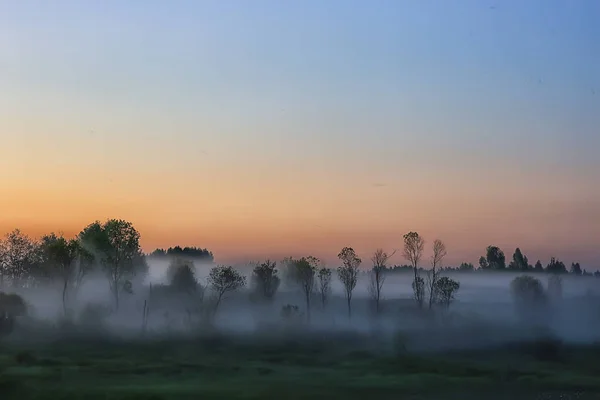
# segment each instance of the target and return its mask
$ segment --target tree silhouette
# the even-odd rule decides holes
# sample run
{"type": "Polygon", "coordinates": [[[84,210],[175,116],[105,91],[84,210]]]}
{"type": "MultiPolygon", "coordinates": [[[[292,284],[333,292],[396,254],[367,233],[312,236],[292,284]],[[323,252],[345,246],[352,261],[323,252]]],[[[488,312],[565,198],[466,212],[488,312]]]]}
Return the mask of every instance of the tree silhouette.
{"type": "Polygon", "coordinates": [[[318,281],[318,287],[321,298],[321,304],[324,309],[326,304],[329,296],[331,292],[331,286],[332,270],[325,267],[321,267],[317,273],[318,281]]]}
{"type": "Polygon", "coordinates": [[[243,276],[231,266],[216,266],[211,269],[209,274],[208,281],[209,286],[213,289],[217,296],[217,298],[214,310],[216,312],[222,300],[223,296],[227,293],[235,291],[245,286],[246,284],[246,277],[243,276]]]}
{"type": "Polygon", "coordinates": [[[546,267],[546,272],[557,274],[567,273],[568,272],[566,267],[564,263],[553,257],[552,257],[549,263],[546,267]]]}
{"type": "Polygon", "coordinates": [[[273,299],[280,285],[280,279],[277,274],[276,263],[269,260],[268,260],[255,266],[252,275],[252,283],[256,292],[264,299],[269,300],[273,299]]]}
{"type": "Polygon", "coordinates": [[[532,268],[529,264],[527,257],[523,255],[520,249],[518,248],[517,247],[513,255],[513,258],[508,267],[510,270],[517,271],[526,271],[532,268]]]}
{"type": "Polygon", "coordinates": [[[375,304],[376,313],[379,313],[382,288],[385,281],[385,272],[387,268],[387,263],[390,256],[382,249],[377,249],[371,258],[373,265],[372,269],[370,272],[370,282],[369,291],[375,304]]]}
{"type": "Polygon", "coordinates": [[[446,246],[440,239],[436,239],[433,244],[433,254],[431,259],[432,269],[428,271],[427,278],[427,282],[429,290],[429,304],[428,306],[430,310],[436,300],[437,293],[436,290],[438,288],[437,283],[439,277],[440,269],[441,265],[444,258],[447,254],[446,246]]]}
{"type": "Polygon", "coordinates": [[[495,246],[488,246],[486,250],[486,268],[493,270],[504,270],[506,267],[505,260],[505,256],[503,252],[499,247],[495,246]]]}
{"type": "Polygon", "coordinates": [[[582,271],[581,267],[579,263],[572,263],[571,267],[571,271],[570,272],[575,275],[582,275],[582,271]]]}
{"type": "Polygon", "coordinates": [[[82,250],[78,241],[74,239],[68,240],[62,236],[52,233],[41,237],[41,247],[50,276],[60,279],[62,284],[62,302],[64,315],[67,315],[67,305],[66,301],[69,287],[74,285],[73,280],[77,279],[83,272],[78,269],[77,262],[78,258],[82,255],[82,250]]]}
{"type": "Polygon", "coordinates": [[[423,307],[424,297],[424,281],[421,277],[419,280],[419,274],[418,265],[424,250],[424,239],[416,232],[409,232],[403,236],[404,242],[403,254],[405,259],[410,263],[414,273],[414,280],[412,285],[416,302],[419,307],[423,307]]]}
{"type": "Polygon", "coordinates": [[[119,295],[128,279],[134,277],[143,258],[139,244],[140,234],[129,221],[116,219],[110,219],[103,223],[97,221],[87,226],[79,235],[79,239],[84,249],[93,254],[95,260],[102,268],[108,280],[110,289],[114,297],[115,309],[119,309],[119,295]]]}
{"type": "Polygon", "coordinates": [[[352,314],[351,304],[352,294],[355,287],[356,287],[358,274],[358,269],[362,261],[351,247],[344,247],[337,256],[342,262],[342,266],[338,267],[338,276],[344,287],[348,310],[348,317],[351,318],[352,314]]]}

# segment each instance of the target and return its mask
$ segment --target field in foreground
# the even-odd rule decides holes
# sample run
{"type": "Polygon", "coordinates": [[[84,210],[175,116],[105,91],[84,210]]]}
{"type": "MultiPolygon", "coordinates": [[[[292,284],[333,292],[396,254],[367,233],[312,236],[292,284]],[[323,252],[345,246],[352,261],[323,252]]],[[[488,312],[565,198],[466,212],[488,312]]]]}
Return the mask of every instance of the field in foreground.
{"type": "Polygon", "coordinates": [[[0,398],[5,399],[226,399],[282,399],[319,398],[362,399],[366,398],[393,399],[600,399],[600,346],[570,347],[553,344],[528,344],[493,350],[429,354],[411,354],[401,351],[362,351],[364,338],[355,343],[333,337],[310,340],[265,340],[237,339],[220,337],[162,341],[119,341],[63,340],[51,343],[24,343],[6,342],[0,345],[0,398]]]}

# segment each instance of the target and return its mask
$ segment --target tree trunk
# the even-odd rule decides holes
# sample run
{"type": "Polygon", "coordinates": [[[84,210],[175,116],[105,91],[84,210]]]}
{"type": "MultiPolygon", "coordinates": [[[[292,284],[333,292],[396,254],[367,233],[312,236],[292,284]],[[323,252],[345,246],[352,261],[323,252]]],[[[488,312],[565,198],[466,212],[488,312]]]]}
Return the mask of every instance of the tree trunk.
{"type": "Polygon", "coordinates": [[[306,292],[305,295],[306,299],[306,307],[307,319],[307,323],[310,323],[310,292],[306,292]]]}
{"type": "Polygon", "coordinates": [[[347,295],[347,299],[348,315],[350,321],[351,319],[352,314],[351,311],[351,297],[347,295]]]}
{"type": "Polygon", "coordinates": [[[64,316],[68,315],[67,314],[66,297],[68,285],[68,280],[65,280],[64,282],[62,294],[62,300],[64,316]]]}

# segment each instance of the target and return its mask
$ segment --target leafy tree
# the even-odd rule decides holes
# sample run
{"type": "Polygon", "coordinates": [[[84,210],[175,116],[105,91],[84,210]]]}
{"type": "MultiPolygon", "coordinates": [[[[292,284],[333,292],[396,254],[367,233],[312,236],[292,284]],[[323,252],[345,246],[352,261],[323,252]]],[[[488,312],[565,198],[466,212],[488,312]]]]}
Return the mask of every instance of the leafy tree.
{"type": "Polygon", "coordinates": [[[570,272],[575,275],[582,275],[582,271],[581,267],[579,263],[572,263],[571,267],[571,271],[570,272]]]}
{"type": "Polygon", "coordinates": [[[505,260],[505,256],[502,250],[496,246],[488,246],[486,250],[486,268],[493,270],[504,270],[506,267],[505,260]]]}
{"type": "Polygon", "coordinates": [[[276,262],[271,262],[269,259],[264,262],[256,265],[253,270],[252,277],[252,281],[255,291],[267,300],[272,300],[274,297],[280,285],[280,279],[278,276],[278,272],[276,268],[276,262]]]}
{"type": "Polygon", "coordinates": [[[512,261],[510,263],[508,268],[511,270],[516,271],[526,271],[532,268],[529,265],[527,257],[523,255],[520,249],[516,248],[515,252],[514,252],[512,261]]]}
{"type": "Polygon", "coordinates": [[[315,277],[317,270],[321,264],[321,262],[318,258],[312,256],[304,257],[298,259],[288,259],[290,263],[289,272],[292,280],[301,290],[305,298],[306,308],[306,315],[307,321],[310,321],[310,305],[311,295],[314,289],[315,283],[315,277]]]}
{"type": "Polygon", "coordinates": [[[80,257],[85,257],[78,241],[74,239],[67,239],[52,233],[41,237],[41,246],[45,261],[47,265],[49,275],[60,280],[62,287],[62,302],[64,315],[67,315],[67,297],[69,287],[75,286],[78,279],[82,279],[85,269],[78,265],[78,261],[80,257]]]}
{"type": "Polygon", "coordinates": [[[544,269],[542,264],[540,260],[538,260],[535,265],[534,267],[534,271],[539,272],[543,272],[544,269]]]}
{"type": "Polygon", "coordinates": [[[387,268],[387,263],[390,257],[383,249],[377,249],[371,258],[373,265],[372,269],[370,272],[370,282],[369,291],[375,304],[376,312],[379,313],[382,288],[386,277],[385,272],[387,268]]]}
{"type": "Polygon", "coordinates": [[[332,270],[325,267],[323,267],[318,270],[317,274],[318,280],[318,288],[321,298],[322,307],[325,308],[326,303],[329,296],[331,292],[331,286],[332,270]]]}
{"type": "Polygon", "coordinates": [[[533,322],[538,321],[542,310],[547,306],[547,297],[542,284],[538,279],[528,275],[523,275],[513,279],[510,285],[511,291],[518,315],[524,320],[522,321],[533,322]]]}
{"type": "Polygon", "coordinates": [[[438,288],[437,283],[439,276],[441,264],[444,258],[448,254],[444,243],[440,240],[436,239],[433,244],[433,253],[431,261],[432,269],[428,271],[427,278],[427,282],[429,290],[429,309],[432,308],[438,294],[435,290],[438,288]]]}
{"type": "Polygon", "coordinates": [[[79,235],[79,239],[83,247],[93,255],[96,262],[101,266],[107,277],[110,289],[114,297],[115,309],[119,309],[119,293],[123,290],[125,282],[132,278],[143,269],[147,271],[147,266],[144,261],[139,242],[140,235],[130,222],[118,219],[110,219],[103,223],[97,221],[87,226],[79,235]]]}
{"type": "Polygon", "coordinates": [[[418,266],[419,262],[422,257],[425,243],[423,238],[416,232],[409,232],[403,236],[404,242],[403,254],[405,259],[410,263],[414,273],[413,290],[418,307],[423,307],[424,297],[424,283],[423,279],[419,279],[419,273],[418,266]]]}
{"type": "Polygon", "coordinates": [[[209,274],[208,281],[209,286],[213,289],[217,296],[217,300],[215,306],[215,313],[221,302],[223,297],[226,293],[235,291],[245,286],[246,284],[246,277],[243,276],[231,266],[216,266],[211,269],[209,274]]]}
{"type": "Polygon", "coordinates": [[[482,270],[484,270],[489,269],[489,265],[487,261],[486,257],[482,256],[479,259],[479,265],[482,270]]]}
{"type": "Polygon", "coordinates": [[[548,279],[548,294],[552,300],[556,301],[560,301],[562,297],[562,279],[560,275],[554,272],[548,279]]]}
{"type": "Polygon", "coordinates": [[[459,271],[474,271],[475,269],[474,265],[472,263],[468,263],[464,262],[458,267],[459,271]]]}
{"type": "Polygon", "coordinates": [[[440,277],[435,283],[436,301],[445,307],[448,308],[453,300],[460,287],[460,283],[451,279],[447,277],[440,277]]]}
{"type": "Polygon", "coordinates": [[[553,257],[552,257],[549,263],[546,267],[546,272],[557,274],[567,273],[568,272],[566,267],[564,263],[553,257]]]}
{"type": "Polygon", "coordinates": [[[356,287],[358,275],[358,269],[362,261],[356,254],[353,248],[349,247],[344,247],[338,255],[338,258],[342,261],[342,265],[337,270],[339,278],[344,287],[348,310],[348,315],[351,319],[351,301],[354,288],[356,287]]]}
{"type": "Polygon", "coordinates": [[[5,280],[9,280],[12,286],[17,287],[26,286],[31,279],[35,271],[34,270],[40,262],[39,244],[27,235],[22,233],[18,228],[7,234],[4,239],[0,241],[0,287],[3,287],[5,280]]]}
{"type": "Polygon", "coordinates": [[[192,259],[196,261],[207,262],[213,262],[214,258],[213,254],[208,250],[204,248],[196,247],[184,247],[176,246],[174,247],[170,247],[166,250],[161,248],[156,249],[148,256],[155,258],[173,257],[175,258],[180,257],[178,258],[192,259]]]}
{"type": "Polygon", "coordinates": [[[173,259],[169,265],[167,271],[167,276],[170,285],[176,292],[189,294],[196,293],[198,289],[198,282],[196,277],[194,264],[192,261],[179,257],[173,259]]]}

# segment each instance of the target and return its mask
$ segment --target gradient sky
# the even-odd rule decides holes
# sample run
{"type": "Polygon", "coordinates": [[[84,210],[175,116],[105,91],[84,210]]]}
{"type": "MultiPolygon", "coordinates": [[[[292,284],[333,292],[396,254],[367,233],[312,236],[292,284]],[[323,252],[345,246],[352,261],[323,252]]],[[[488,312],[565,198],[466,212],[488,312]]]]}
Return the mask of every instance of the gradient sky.
{"type": "Polygon", "coordinates": [[[592,270],[600,266],[600,8],[598,0],[420,1],[242,1],[0,0],[0,234],[17,227],[34,236],[52,230],[74,235],[87,223],[112,217],[128,219],[140,230],[145,250],[179,244],[209,247],[220,262],[311,253],[333,262],[341,246],[353,246],[365,260],[375,247],[400,248],[403,233],[416,229],[430,242],[441,237],[448,245],[448,263],[475,262],[489,243],[501,246],[509,258],[517,245],[532,259],[578,261],[592,270]]]}

